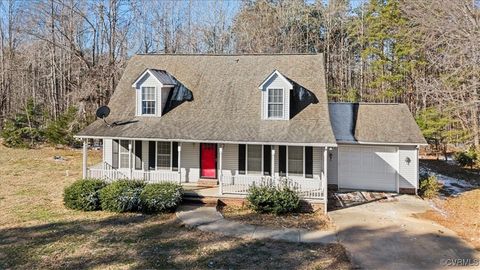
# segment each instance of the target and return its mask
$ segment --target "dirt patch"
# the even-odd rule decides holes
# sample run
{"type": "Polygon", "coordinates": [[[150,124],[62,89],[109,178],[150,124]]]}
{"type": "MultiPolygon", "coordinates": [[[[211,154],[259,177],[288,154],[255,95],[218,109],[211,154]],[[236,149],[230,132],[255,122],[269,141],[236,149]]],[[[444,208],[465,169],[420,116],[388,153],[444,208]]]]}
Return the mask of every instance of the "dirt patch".
{"type": "Polygon", "coordinates": [[[478,250],[480,250],[480,189],[475,189],[477,190],[468,191],[457,197],[448,198],[443,200],[437,199],[432,201],[438,209],[438,211],[431,210],[418,215],[419,217],[432,220],[456,232],[460,236],[468,242],[469,242],[478,250]]]}
{"type": "Polygon", "coordinates": [[[319,211],[312,213],[300,213],[280,215],[257,213],[247,207],[233,206],[225,206],[219,209],[223,216],[227,219],[242,222],[248,224],[262,226],[267,226],[275,228],[294,228],[310,230],[326,230],[333,229],[333,224],[329,217],[319,211]]]}
{"type": "MultiPolygon", "coordinates": [[[[341,245],[302,244],[273,241],[263,241],[247,240],[221,236],[184,227],[179,223],[174,214],[154,215],[128,214],[117,214],[100,211],[92,212],[84,212],[67,209],[63,206],[62,198],[64,188],[80,177],[82,156],[80,150],[45,148],[33,150],[7,148],[0,146],[0,230],[0,269],[184,269],[246,269],[250,268],[267,269],[277,268],[282,269],[350,269],[351,265],[341,245]],[[53,160],[54,155],[65,157],[65,161],[59,162],[53,160]]],[[[89,151],[89,163],[93,165],[101,160],[101,151],[89,151]]]]}

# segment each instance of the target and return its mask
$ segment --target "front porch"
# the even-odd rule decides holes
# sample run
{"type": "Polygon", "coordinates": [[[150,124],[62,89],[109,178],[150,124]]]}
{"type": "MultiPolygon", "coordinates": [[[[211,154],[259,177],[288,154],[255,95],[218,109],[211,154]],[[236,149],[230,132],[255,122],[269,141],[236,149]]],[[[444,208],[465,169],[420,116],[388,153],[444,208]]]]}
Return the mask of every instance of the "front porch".
{"type": "Polygon", "coordinates": [[[125,140],[103,139],[103,162],[92,166],[87,166],[88,148],[88,142],[84,140],[83,153],[83,177],[101,179],[109,182],[121,179],[141,180],[150,183],[173,182],[184,185],[187,192],[199,190],[191,187],[199,186],[204,178],[214,185],[209,189],[201,189],[208,197],[225,198],[244,198],[248,193],[249,188],[255,185],[266,185],[278,186],[285,185],[296,191],[302,199],[321,203],[326,202],[327,189],[326,164],[328,150],[324,147],[261,145],[216,144],[125,140]]]}

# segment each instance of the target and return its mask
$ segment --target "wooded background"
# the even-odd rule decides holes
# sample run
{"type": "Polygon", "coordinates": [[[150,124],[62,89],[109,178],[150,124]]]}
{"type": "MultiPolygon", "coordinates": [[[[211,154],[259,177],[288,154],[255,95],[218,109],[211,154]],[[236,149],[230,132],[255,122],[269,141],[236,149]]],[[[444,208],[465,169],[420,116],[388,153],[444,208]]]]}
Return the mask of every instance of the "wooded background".
{"type": "Polygon", "coordinates": [[[299,0],[197,1],[193,0],[173,1],[142,0],[136,1],[108,0],[91,1],[73,0],[40,0],[34,1],[6,0],[0,2],[0,128],[22,114],[31,129],[32,125],[31,112],[37,110],[39,126],[62,119],[78,129],[94,119],[94,112],[97,107],[107,104],[129,58],[136,53],[324,53],[329,97],[330,101],[406,102],[427,138],[437,143],[453,143],[480,146],[479,126],[480,56],[480,0],[351,0],[305,1],[299,0]],[[67,112],[73,117],[64,117],[67,112]]]}

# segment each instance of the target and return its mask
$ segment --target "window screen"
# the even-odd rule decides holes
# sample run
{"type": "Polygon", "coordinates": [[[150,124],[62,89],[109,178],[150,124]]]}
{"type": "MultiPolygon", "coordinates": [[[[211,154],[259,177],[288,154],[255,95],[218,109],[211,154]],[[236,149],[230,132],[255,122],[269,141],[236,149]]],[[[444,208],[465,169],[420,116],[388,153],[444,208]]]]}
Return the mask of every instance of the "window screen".
{"type": "Polygon", "coordinates": [[[288,149],[288,174],[291,175],[303,176],[303,147],[299,146],[289,146],[288,149]]]}
{"type": "Polygon", "coordinates": [[[283,116],[283,89],[268,89],[268,118],[282,118],[283,116]]]}
{"type": "Polygon", "coordinates": [[[260,145],[248,145],[247,148],[247,170],[248,174],[261,174],[262,162],[262,146],[260,145]]]}
{"type": "Polygon", "coordinates": [[[155,87],[142,87],[142,114],[155,114],[155,109],[156,105],[155,98],[155,87]]]}
{"type": "Polygon", "coordinates": [[[168,171],[171,167],[170,160],[171,162],[171,143],[169,142],[157,142],[157,169],[168,169],[168,171]]]}

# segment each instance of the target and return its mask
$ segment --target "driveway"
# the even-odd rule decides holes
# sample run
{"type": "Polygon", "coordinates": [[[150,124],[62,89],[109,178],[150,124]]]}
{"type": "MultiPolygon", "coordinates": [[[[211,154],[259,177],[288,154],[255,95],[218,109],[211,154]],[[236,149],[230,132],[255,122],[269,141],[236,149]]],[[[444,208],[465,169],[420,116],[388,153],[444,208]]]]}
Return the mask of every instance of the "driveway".
{"type": "MultiPolygon", "coordinates": [[[[432,221],[415,218],[413,214],[424,212],[431,209],[427,202],[414,196],[400,195],[393,201],[378,201],[352,207],[329,212],[337,227],[338,231],[337,235],[339,240],[346,248],[355,266],[359,268],[370,269],[441,269],[446,259],[480,259],[479,253],[470,245],[457,236],[454,232],[432,221]]],[[[465,269],[478,269],[477,266],[470,266],[465,269]]]]}

